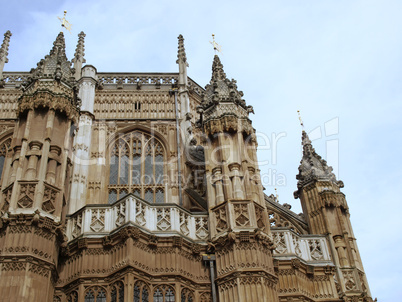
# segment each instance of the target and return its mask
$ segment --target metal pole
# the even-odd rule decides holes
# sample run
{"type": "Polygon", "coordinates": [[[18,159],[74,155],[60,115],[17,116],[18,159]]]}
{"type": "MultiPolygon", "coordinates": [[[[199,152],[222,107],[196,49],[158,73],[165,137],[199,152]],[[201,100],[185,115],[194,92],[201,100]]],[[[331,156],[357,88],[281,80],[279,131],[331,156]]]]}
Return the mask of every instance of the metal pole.
{"type": "Polygon", "coordinates": [[[177,148],[178,168],[178,181],[179,205],[183,207],[182,194],[181,171],[181,162],[180,141],[180,135],[179,118],[178,109],[177,96],[178,88],[174,88],[169,91],[174,94],[175,105],[176,123],[176,128],[177,148]]]}
{"type": "Polygon", "coordinates": [[[216,259],[215,255],[211,254],[207,255],[203,255],[203,260],[207,263],[209,264],[210,270],[211,287],[212,295],[212,300],[213,302],[217,302],[217,298],[215,282],[215,275],[214,262],[216,259]]]}

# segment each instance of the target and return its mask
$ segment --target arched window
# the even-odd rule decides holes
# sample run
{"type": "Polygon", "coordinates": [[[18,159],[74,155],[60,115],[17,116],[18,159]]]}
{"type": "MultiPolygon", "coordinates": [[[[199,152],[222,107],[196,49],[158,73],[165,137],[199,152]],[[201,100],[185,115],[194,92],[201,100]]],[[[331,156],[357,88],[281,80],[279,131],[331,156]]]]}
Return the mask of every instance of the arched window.
{"type": "Polygon", "coordinates": [[[7,152],[10,147],[11,143],[11,139],[7,139],[7,140],[3,142],[0,146],[0,184],[1,184],[3,168],[4,168],[5,160],[7,156],[7,152]]]}
{"type": "Polygon", "coordinates": [[[164,176],[164,164],[165,152],[162,143],[154,137],[138,131],[134,131],[118,138],[111,146],[108,197],[108,202],[113,203],[119,199],[130,193],[144,199],[149,202],[161,203],[165,201],[164,176]]]}
{"type": "Polygon", "coordinates": [[[78,293],[75,291],[74,291],[68,294],[68,296],[67,301],[70,302],[78,302],[78,293]]]}
{"type": "Polygon", "coordinates": [[[195,301],[193,293],[189,289],[185,288],[184,288],[181,293],[181,302],[193,302],[195,301]]]}
{"type": "Polygon", "coordinates": [[[154,298],[153,302],[175,302],[175,296],[174,291],[172,287],[167,285],[161,285],[155,288],[153,298],[154,298]]]}
{"type": "Polygon", "coordinates": [[[133,301],[136,302],[149,302],[149,289],[145,283],[141,281],[137,281],[134,286],[134,297],[133,301]]]}
{"type": "Polygon", "coordinates": [[[124,285],[121,281],[117,282],[112,286],[111,295],[111,302],[124,302],[124,285]]]}
{"type": "Polygon", "coordinates": [[[202,293],[200,296],[199,301],[202,302],[211,302],[212,300],[212,298],[211,293],[202,293]]]}
{"type": "Polygon", "coordinates": [[[84,302],[106,302],[106,291],[101,287],[90,287],[92,288],[88,289],[85,295],[84,302]]]}

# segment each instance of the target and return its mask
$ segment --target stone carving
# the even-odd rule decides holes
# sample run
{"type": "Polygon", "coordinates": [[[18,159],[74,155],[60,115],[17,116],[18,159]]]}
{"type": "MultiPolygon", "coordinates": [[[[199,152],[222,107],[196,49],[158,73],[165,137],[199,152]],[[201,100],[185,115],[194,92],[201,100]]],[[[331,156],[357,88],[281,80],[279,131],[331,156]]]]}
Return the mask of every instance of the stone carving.
{"type": "Polygon", "coordinates": [[[309,240],[308,242],[311,258],[315,260],[319,260],[323,259],[323,254],[321,244],[319,240],[309,240]]]}
{"type": "Polygon", "coordinates": [[[196,237],[199,239],[206,239],[209,233],[208,230],[208,219],[203,217],[198,217],[194,220],[196,220],[196,237]]]}
{"type": "Polygon", "coordinates": [[[43,199],[42,209],[46,212],[53,214],[55,211],[55,204],[58,192],[58,191],[54,189],[49,186],[45,186],[44,194],[43,199]]]}
{"type": "Polygon", "coordinates": [[[353,271],[343,271],[343,276],[345,283],[346,290],[355,290],[357,288],[356,283],[354,276],[353,271]]]}
{"type": "Polygon", "coordinates": [[[1,268],[2,271],[19,271],[26,270],[27,263],[25,262],[3,262],[1,268]]]}
{"type": "Polygon", "coordinates": [[[210,292],[204,292],[206,293],[202,293],[200,296],[200,297],[199,301],[202,302],[212,302],[212,296],[210,292]]]}
{"type": "Polygon", "coordinates": [[[140,201],[136,201],[136,215],[135,219],[136,223],[142,226],[144,226],[146,223],[145,214],[145,210],[146,206],[141,203],[140,201]]]}
{"type": "Polygon", "coordinates": [[[287,252],[287,247],[285,239],[284,233],[274,233],[273,236],[275,245],[276,245],[275,251],[279,254],[283,254],[287,252]]]}
{"type": "Polygon", "coordinates": [[[22,183],[24,184],[20,184],[20,191],[18,200],[17,205],[20,208],[28,208],[32,207],[33,203],[35,190],[36,186],[36,183],[22,183]]]}
{"type": "Polygon", "coordinates": [[[180,212],[180,230],[186,237],[189,233],[188,223],[189,215],[184,212],[180,212]]]}
{"type": "Polygon", "coordinates": [[[28,271],[29,271],[44,277],[48,277],[50,272],[49,269],[46,268],[42,266],[32,263],[30,263],[29,266],[28,271]]]}
{"type": "Polygon", "coordinates": [[[236,226],[240,226],[242,227],[251,225],[250,224],[250,222],[248,208],[248,203],[237,203],[233,204],[235,219],[236,226]]]}
{"type": "Polygon", "coordinates": [[[216,229],[218,233],[223,231],[227,229],[228,228],[226,212],[226,208],[225,205],[223,205],[215,210],[214,212],[216,221],[216,229]]]}
{"type": "Polygon", "coordinates": [[[163,208],[157,210],[157,228],[163,231],[169,230],[171,228],[170,213],[170,209],[163,208]]]}
{"type": "Polygon", "coordinates": [[[4,212],[8,211],[11,197],[13,186],[14,185],[10,185],[10,186],[6,188],[3,192],[3,198],[4,202],[2,208],[0,209],[4,212]]]}
{"type": "Polygon", "coordinates": [[[115,222],[116,226],[120,226],[125,223],[126,213],[126,207],[125,203],[119,203],[115,208],[116,215],[116,219],[115,222]]]}
{"type": "Polygon", "coordinates": [[[264,228],[265,226],[263,214],[264,210],[265,209],[256,204],[254,204],[256,217],[257,227],[260,228],[264,228]]]}
{"type": "Polygon", "coordinates": [[[82,213],[81,213],[75,217],[73,217],[72,222],[72,229],[71,233],[73,238],[75,238],[79,236],[82,232],[82,213]]]}
{"type": "Polygon", "coordinates": [[[105,210],[98,209],[92,211],[92,216],[90,228],[95,232],[100,232],[104,230],[105,224],[105,210]]]}
{"type": "Polygon", "coordinates": [[[302,257],[302,252],[300,246],[300,242],[298,238],[298,237],[292,234],[292,239],[296,255],[300,257],[302,257]]]}

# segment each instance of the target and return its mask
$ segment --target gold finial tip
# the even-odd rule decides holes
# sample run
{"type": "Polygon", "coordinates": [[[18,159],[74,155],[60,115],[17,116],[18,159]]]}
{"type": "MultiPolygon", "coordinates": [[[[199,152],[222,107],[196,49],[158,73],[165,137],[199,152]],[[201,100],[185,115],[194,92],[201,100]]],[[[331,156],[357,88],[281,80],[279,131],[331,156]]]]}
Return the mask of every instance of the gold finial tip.
{"type": "Polygon", "coordinates": [[[299,110],[297,110],[298,115],[300,123],[300,126],[301,124],[303,131],[304,129],[304,125],[302,120],[301,115],[299,110]]]}

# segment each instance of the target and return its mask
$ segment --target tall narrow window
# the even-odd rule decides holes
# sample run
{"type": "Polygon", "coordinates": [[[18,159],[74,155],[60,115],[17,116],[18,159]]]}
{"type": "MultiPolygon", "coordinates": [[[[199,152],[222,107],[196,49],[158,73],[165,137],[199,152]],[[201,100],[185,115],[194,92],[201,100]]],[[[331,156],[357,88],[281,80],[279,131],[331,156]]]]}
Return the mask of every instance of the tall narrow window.
{"type": "Polygon", "coordinates": [[[138,131],[134,131],[118,138],[111,147],[110,156],[110,161],[109,184],[108,189],[109,193],[108,202],[112,203],[130,193],[152,203],[156,202],[160,203],[165,201],[164,174],[164,167],[165,151],[161,142],[154,137],[138,131]]]}
{"type": "MultiPolygon", "coordinates": [[[[11,139],[8,139],[0,145],[0,182],[2,178],[2,176],[3,170],[8,149],[9,149],[11,143],[11,139]]],[[[0,183],[1,185],[1,182],[0,183]]]]}
{"type": "Polygon", "coordinates": [[[111,302],[124,302],[124,285],[123,283],[119,281],[112,286],[111,295],[111,302]]]}
{"type": "Polygon", "coordinates": [[[140,281],[137,281],[134,286],[134,297],[133,301],[136,302],[149,302],[149,290],[147,286],[144,282],[140,281]]]}

